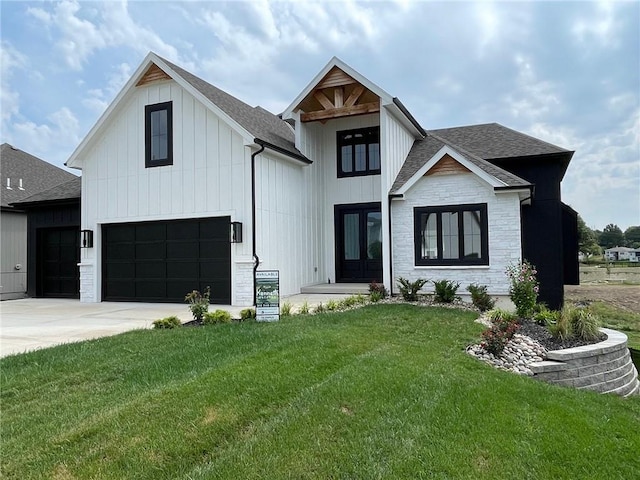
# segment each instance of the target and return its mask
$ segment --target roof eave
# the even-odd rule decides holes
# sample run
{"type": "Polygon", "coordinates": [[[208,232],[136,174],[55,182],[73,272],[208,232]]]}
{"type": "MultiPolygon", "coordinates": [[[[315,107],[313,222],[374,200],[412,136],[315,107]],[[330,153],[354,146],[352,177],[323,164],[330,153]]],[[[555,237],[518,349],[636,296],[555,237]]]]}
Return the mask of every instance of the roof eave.
{"type": "Polygon", "coordinates": [[[254,138],[254,143],[259,145],[295,160],[301,162],[306,165],[309,165],[313,163],[312,161],[303,155],[295,153],[266,141],[258,138],[254,138]]]}

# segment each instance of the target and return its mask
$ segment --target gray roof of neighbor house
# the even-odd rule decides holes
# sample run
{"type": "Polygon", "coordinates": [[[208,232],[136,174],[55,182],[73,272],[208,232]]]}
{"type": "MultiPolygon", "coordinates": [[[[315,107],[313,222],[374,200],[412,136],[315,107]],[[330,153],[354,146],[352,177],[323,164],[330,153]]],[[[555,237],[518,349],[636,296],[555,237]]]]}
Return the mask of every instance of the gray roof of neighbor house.
{"type": "Polygon", "coordinates": [[[252,107],[238,99],[178,66],[161,57],[164,62],[197,90],[222,110],[230,117],[255,137],[257,141],[265,142],[276,149],[306,162],[311,163],[295,146],[295,138],[294,133],[290,126],[282,119],[261,107],[252,107]]]}
{"type": "Polygon", "coordinates": [[[35,194],[39,193],[78,177],[37,157],[18,149],[7,143],[3,143],[0,148],[0,167],[2,179],[1,192],[1,208],[14,208],[10,204],[17,202],[35,194]],[[8,180],[10,188],[6,188],[8,180]],[[22,188],[19,187],[22,180],[22,188]]]}
{"type": "Polygon", "coordinates": [[[46,202],[56,202],[68,200],[81,199],[81,177],[75,177],[70,180],[44,191],[35,194],[25,198],[20,201],[14,203],[15,206],[20,207],[25,207],[31,204],[46,202]]]}

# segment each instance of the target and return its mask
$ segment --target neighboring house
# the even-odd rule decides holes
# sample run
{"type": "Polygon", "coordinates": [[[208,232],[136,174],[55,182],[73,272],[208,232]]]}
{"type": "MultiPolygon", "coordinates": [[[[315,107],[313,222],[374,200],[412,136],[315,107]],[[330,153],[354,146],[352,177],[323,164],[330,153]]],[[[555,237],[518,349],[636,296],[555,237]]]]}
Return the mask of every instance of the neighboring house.
{"type": "Polygon", "coordinates": [[[640,262],[640,249],[636,249],[631,252],[629,252],[629,261],[635,263],[640,262]]]}
{"type": "Polygon", "coordinates": [[[78,177],[64,170],[6,143],[0,146],[0,169],[2,178],[1,193],[0,239],[1,245],[1,256],[0,299],[4,300],[24,297],[27,291],[28,262],[27,257],[27,216],[24,209],[12,204],[28,197],[78,177]]]}
{"type": "Polygon", "coordinates": [[[635,250],[632,248],[616,246],[605,250],[605,259],[609,261],[616,261],[631,260],[631,256],[635,257],[635,250]]]}
{"type": "Polygon", "coordinates": [[[574,212],[560,202],[560,183],[573,153],[496,124],[425,131],[401,102],[334,57],[280,116],[248,105],[151,52],[69,159],[66,165],[82,170],[82,228],[94,232],[93,248],[83,248],[80,268],[82,301],[182,301],[186,292],[211,286],[213,303],[253,304],[253,270],[280,270],[281,295],[297,294],[302,287],[321,283],[382,281],[392,291],[396,277],[458,280],[463,290],[470,282],[487,285],[492,296],[509,293],[505,268],[525,257],[538,266],[542,299],[554,308],[562,303],[564,282],[577,282],[577,220],[574,212]]]}
{"type": "Polygon", "coordinates": [[[31,297],[62,298],[79,298],[79,292],[80,224],[81,177],[74,176],[71,180],[12,204],[27,213],[27,265],[29,274],[27,276],[27,295],[31,297]]]}

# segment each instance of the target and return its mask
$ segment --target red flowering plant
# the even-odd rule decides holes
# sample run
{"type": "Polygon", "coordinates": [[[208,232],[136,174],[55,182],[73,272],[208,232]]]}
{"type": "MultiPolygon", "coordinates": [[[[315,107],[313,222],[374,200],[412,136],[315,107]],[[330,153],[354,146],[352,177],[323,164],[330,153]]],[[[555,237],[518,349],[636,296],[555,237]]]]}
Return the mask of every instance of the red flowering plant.
{"type": "Polygon", "coordinates": [[[486,351],[495,355],[500,355],[508,343],[513,337],[519,327],[517,320],[510,314],[497,310],[493,316],[491,328],[485,330],[482,334],[483,341],[481,345],[486,351]]]}
{"type": "Polygon", "coordinates": [[[529,318],[533,315],[535,304],[536,306],[539,290],[539,284],[536,277],[537,271],[534,266],[526,261],[507,267],[506,273],[509,278],[511,283],[509,291],[510,297],[516,308],[516,313],[519,318],[529,318]]]}

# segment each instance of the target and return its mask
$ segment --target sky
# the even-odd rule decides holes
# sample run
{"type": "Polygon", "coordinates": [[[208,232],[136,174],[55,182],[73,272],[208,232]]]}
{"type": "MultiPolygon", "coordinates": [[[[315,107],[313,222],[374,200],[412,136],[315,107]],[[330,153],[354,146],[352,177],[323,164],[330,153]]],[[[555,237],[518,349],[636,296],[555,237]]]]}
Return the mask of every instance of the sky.
{"type": "Polygon", "coordinates": [[[260,105],[276,114],[282,112],[335,55],[377,85],[400,99],[425,129],[495,122],[576,152],[562,183],[562,200],[574,208],[591,228],[602,229],[611,222],[623,229],[640,223],[640,1],[612,2],[512,2],[314,1],[166,2],[162,1],[54,2],[1,0],[1,140],[61,167],[150,50],[160,55],[253,106],[260,105]]]}

